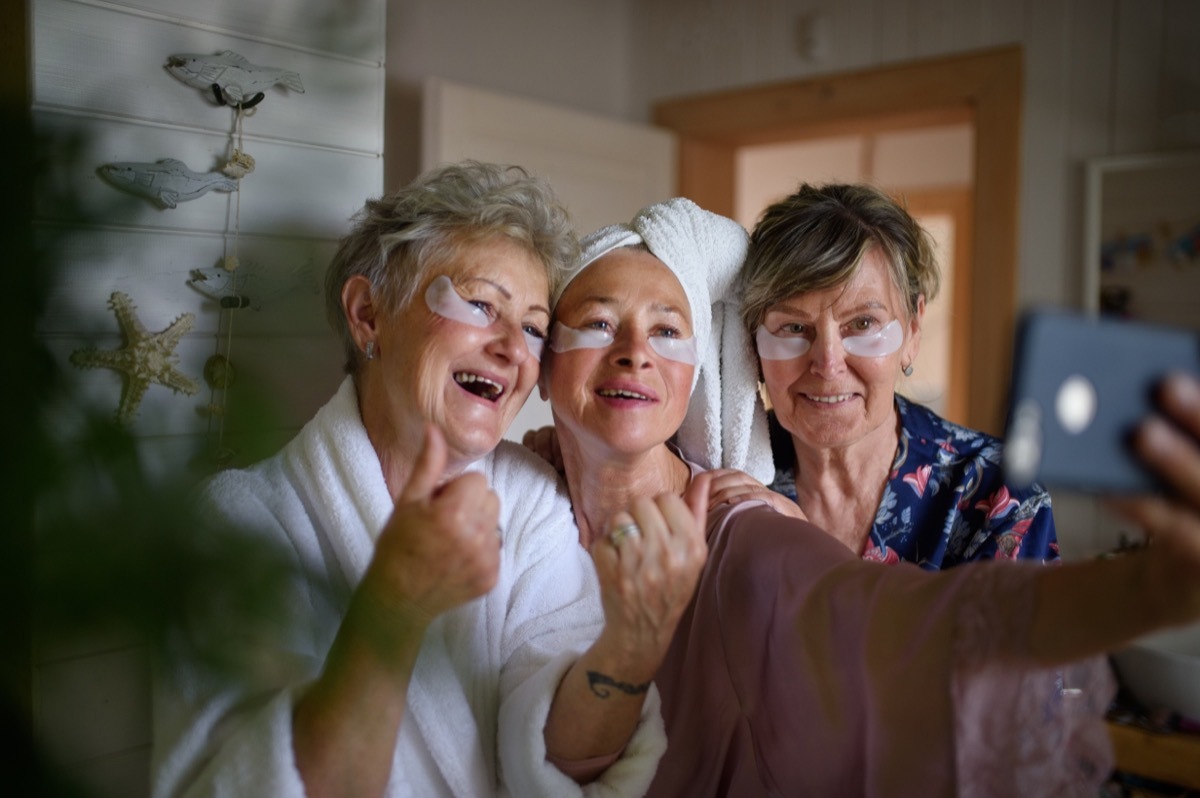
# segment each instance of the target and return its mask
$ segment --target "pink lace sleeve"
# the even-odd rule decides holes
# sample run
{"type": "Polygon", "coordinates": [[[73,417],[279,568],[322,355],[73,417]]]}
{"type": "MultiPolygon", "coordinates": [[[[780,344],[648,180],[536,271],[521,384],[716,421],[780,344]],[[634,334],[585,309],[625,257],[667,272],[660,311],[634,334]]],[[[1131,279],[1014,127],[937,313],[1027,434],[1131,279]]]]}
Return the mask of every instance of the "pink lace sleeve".
{"type": "Polygon", "coordinates": [[[1033,607],[1033,593],[1024,564],[972,567],[971,586],[960,592],[952,676],[958,794],[969,798],[1000,795],[1095,796],[1114,766],[1111,744],[1102,718],[1117,689],[1106,659],[1097,657],[1062,668],[1038,668],[1024,665],[998,652],[1020,653],[1025,650],[1033,607]]]}

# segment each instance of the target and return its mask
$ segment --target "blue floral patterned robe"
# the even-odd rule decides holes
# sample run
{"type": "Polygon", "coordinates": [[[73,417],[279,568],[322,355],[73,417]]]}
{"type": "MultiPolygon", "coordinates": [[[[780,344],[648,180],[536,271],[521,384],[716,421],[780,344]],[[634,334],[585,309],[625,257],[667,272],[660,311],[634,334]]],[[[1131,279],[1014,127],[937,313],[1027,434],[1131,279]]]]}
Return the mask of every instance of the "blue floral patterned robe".
{"type": "MultiPolygon", "coordinates": [[[[1005,485],[1001,464],[1002,444],[995,437],[951,423],[922,405],[895,396],[902,432],[893,464],[862,558],[887,562],[910,561],[927,570],[937,570],[973,560],[996,559],[1022,559],[1046,562],[1059,559],[1050,495],[1037,483],[1022,491],[1005,485]]],[[[779,469],[771,489],[796,500],[794,465],[779,469]]]]}

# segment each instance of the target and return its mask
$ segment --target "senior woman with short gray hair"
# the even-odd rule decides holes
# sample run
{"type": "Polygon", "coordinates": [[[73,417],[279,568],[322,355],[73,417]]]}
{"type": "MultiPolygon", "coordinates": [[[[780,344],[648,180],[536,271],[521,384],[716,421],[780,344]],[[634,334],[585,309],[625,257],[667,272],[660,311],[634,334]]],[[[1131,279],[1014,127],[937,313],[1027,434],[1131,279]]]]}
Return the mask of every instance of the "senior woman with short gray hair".
{"type": "MultiPolygon", "coordinates": [[[[654,691],[622,688],[618,674],[640,655],[636,612],[604,619],[595,572],[578,542],[565,492],[545,464],[501,437],[539,378],[539,356],[550,322],[549,297],[579,250],[566,214],[545,185],[517,169],[469,162],[436,169],[393,195],[368,202],[335,256],[327,276],[328,313],[345,346],[349,374],[335,395],[279,454],[250,468],[216,475],[202,491],[206,511],[225,522],[266,536],[295,557],[298,575],[288,598],[307,617],[277,645],[254,652],[279,666],[273,684],[252,694],[205,682],[183,661],[168,669],[155,698],[154,795],[389,796],[642,794],[665,745],[654,691]]],[[[638,595],[652,617],[656,605],[650,584],[638,595]]]]}
{"type": "Polygon", "coordinates": [[[915,563],[928,570],[939,570],[974,560],[1017,559],[1047,562],[1059,559],[1050,495],[1039,485],[1023,488],[1006,484],[1001,463],[1002,443],[992,436],[953,423],[897,392],[900,375],[911,375],[920,346],[925,307],[938,294],[939,276],[931,240],[903,206],[873,186],[861,184],[806,185],[765,209],[752,234],[743,272],[743,324],[757,344],[758,365],[772,409],[771,436],[777,471],[771,490],[734,472],[714,481],[714,502],[762,499],[783,513],[802,514],[866,560],[915,563]]]}

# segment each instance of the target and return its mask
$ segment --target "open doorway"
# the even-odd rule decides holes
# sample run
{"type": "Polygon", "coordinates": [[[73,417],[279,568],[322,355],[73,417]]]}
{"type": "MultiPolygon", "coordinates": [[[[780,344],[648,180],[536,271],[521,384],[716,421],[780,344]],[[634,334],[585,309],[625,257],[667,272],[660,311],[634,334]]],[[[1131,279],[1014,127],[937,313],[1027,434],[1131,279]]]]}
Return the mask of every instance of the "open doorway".
{"type": "Polygon", "coordinates": [[[942,276],[940,292],[926,303],[920,351],[913,363],[914,374],[899,379],[898,391],[953,422],[966,423],[965,346],[961,345],[969,334],[966,314],[957,311],[969,304],[970,214],[974,154],[973,127],[967,122],[899,131],[876,130],[867,126],[853,134],[764,145],[747,145],[739,148],[736,157],[735,219],[749,230],[754,226],[765,207],[794,191],[798,183],[864,182],[876,185],[902,202],[932,237],[942,276]]]}
{"type": "Polygon", "coordinates": [[[679,135],[679,193],[716,212],[736,216],[738,156],[746,147],[849,135],[872,134],[966,124],[971,127],[975,153],[971,187],[958,212],[966,214],[968,235],[954,247],[962,253],[954,293],[954,317],[960,321],[951,338],[950,369],[959,376],[949,412],[964,424],[999,435],[1003,427],[1015,309],[1022,52],[1014,47],[890,67],[665,101],[654,107],[654,122],[679,135]]]}

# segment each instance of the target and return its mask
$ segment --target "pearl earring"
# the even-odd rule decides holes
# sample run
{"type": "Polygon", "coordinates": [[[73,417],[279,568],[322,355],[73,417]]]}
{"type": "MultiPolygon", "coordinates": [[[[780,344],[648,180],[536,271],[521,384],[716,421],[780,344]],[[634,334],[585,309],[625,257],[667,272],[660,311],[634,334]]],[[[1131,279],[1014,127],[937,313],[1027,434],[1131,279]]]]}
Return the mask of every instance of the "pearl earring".
{"type": "Polygon", "coordinates": [[[911,377],[914,371],[913,367],[911,363],[902,367],[902,372],[905,377],[911,377]]]}

